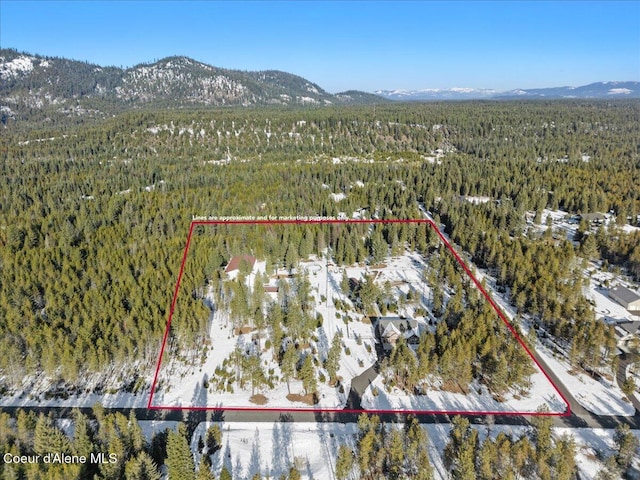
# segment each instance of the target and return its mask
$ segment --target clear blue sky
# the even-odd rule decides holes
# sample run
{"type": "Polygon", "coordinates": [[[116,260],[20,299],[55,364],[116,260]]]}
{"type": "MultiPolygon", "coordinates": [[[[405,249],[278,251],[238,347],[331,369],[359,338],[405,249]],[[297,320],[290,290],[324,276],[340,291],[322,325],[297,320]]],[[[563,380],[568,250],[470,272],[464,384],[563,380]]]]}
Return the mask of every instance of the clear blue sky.
{"type": "Polygon", "coordinates": [[[314,1],[254,2],[86,1],[28,1],[0,0],[0,46],[50,56],[62,56],[104,65],[130,66],[171,55],[184,55],[220,67],[248,70],[278,69],[304,76],[331,92],[352,89],[364,90],[469,87],[504,89],[587,84],[599,80],[640,80],[640,1],[609,2],[553,1],[442,2],[424,1],[396,2],[328,2],[314,1]]]}

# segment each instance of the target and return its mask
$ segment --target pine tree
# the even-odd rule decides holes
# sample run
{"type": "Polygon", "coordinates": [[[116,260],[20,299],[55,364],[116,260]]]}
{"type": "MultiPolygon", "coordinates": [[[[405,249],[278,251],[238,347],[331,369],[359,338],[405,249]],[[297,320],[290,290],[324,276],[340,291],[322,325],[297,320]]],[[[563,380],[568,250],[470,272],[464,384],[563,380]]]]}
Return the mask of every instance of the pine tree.
{"type": "Polygon", "coordinates": [[[196,477],[196,480],[215,480],[215,476],[211,470],[211,465],[207,455],[203,455],[201,458],[196,477]]]}
{"type": "Polygon", "coordinates": [[[388,245],[383,237],[382,233],[382,229],[380,225],[377,225],[373,230],[369,244],[370,244],[369,252],[371,256],[371,262],[374,264],[378,264],[385,260],[388,250],[388,245]]]}
{"type": "Polygon", "coordinates": [[[305,358],[300,369],[299,373],[299,377],[303,384],[303,388],[306,395],[311,394],[315,394],[317,390],[317,382],[315,373],[315,369],[312,361],[312,357],[309,353],[305,358]]]}
{"type": "Polygon", "coordinates": [[[117,461],[113,463],[104,462],[99,464],[100,476],[106,480],[117,480],[123,477],[125,465],[128,459],[124,443],[117,431],[109,436],[108,442],[103,446],[110,454],[114,454],[117,461]]]}
{"type": "Polygon", "coordinates": [[[126,480],[161,480],[161,475],[154,461],[146,452],[143,451],[138,453],[135,457],[127,461],[124,471],[126,480]]]}
{"type": "Polygon", "coordinates": [[[16,423],[16,437],[17,443],[21,449],[27,450],[32,448],[33,444],[33,439],[36,423],[37,425],[38,417],[32,412],[26,413],[25,411],[20,409],[17,414],[16,423]]]}
{"type": "Polygon", "coordinates": [[[616,452],[615,457],[618,464],[624,472],[629,466],[633,458],[637,456],[637,453],[640,443],[627,424],[622,424],[617,427],[616,428],[614,436],[615,450],[616,452]]]}
{"type": "Polygon", "coordinates": [[[401,432],[395,429],[393,429],[390,434],[387,447],[386,470],[390,479],[399,479],[404,471],[403,466],[405,457],[404,444],[401,432]]]}
{"type": "Polygon", "coordinates": [[[291,394],[290,387],[290,381],[294,376],[296,372],[296,365],[298,361],[298,352],[292,344],[288,344],[283,356],[281,365],[281,369],[283,377],[287,384],[288,393],[291,394]]]}
{"type": "Polygon", "coordinates": [[[336,461],[336,476],[338,480],[345,480],[350,474],[353,468],[353,451],[345,445],[340,445],[336,461]]]}
{"type": "Polygon", "coordinates": [[[233,480],[232,477],[231,473],[229,471],[226,466],[223,466],[220,475],[219,480],[233,480]]]}
{"type": "Polygon", "coordinates": [[[570,480],[575,478],[577,467],[576,469],[575,457],[576,453],[575,446],[575,442],[572,437],[562,436],[564,437],[557,441],[552,454],[553,472],[553,478],[559,480],[570,480]]]}
{"type": "Polygon", "coordinates": [[[131,410],[128,421],[129,437],[130,438],[131,452],[132,455],[142,451],[147,448],[147,442],[145,438],[142,430],[136,418],[133,410],[131,410]]]}
{"type": "Polygon", "coordinates": [[[623,392],[626,396],[630,398],[633,394],[636,388],[634,377],[631,377],[631,376],[626,379],[625,380],[620,387],[623,392]]]}
{"type": "Polygon", "coordinates": [[[372,460],[375,455],[375,451],[377,442],[377,437],[375,429],[369,429],[362,437],[358,443],[358,463],[360,472],[363,477],[368,475],[372,467],[372,460]]]}
{"type": "Polygon", "coordinates": [[[50,418],[41,413],[35,426],[34,437],[34,452],[38,455],[43,455],[50,452],[63,452],[67,453],[71,451],[70,447],[70,443],[68,439],[61,430],[54,426],[50,418]]]}
{"type": "Polygon", "coordinates": [[[186,428],[183,424],[179,424],[176,430],[170,430],[167,441],[167,458],[166,463],[168,468],[169,478],[176,480],[192,480],[195,475],[195,468],[193,458],[186,436],[186,428]]]}
{"type": "Polygon", "coordinates": [[[91,452],[95,451],[95,447],[93,441],[93,434],[87,417],[77,408],[73,410],[74,422],[74,435],[73,446],[74,452],[78,455],[89,457],[91,452]]]}
{"type": "Polygon", "coordinates": [[[266,378],[261,364],[260,359],[257,355],[249,355],[243,357],[243,374],[249,379],[252,390],[252,395],[255,394],[256,389],[258,389],[266,383],[266,378]]]}
{"type": "Polygon", "coordinates": [[[449,443],[445,446],[444,457],[445,465],[449,468],[453,479],[456,480],[476,480],[475,460],[478,437],[477,431],[471,427],[468,419],[460,416],[454,416],[453,423],[449,443]]]}
{"type": "Polygon", "coordinates": [[[216,424],[210,426],[207,430],[206,437],[206,445],[208,454],[210,455],[214,453],[221,448],[222,444],[222,433],[219,426],[216,424]]]}
{"type": "Polygon", "coordinates": [[[328,352],[326,361],[325,362],[325,367],[329,376],[330,382],[334,383],[337,379],[337,371],[340,364],[340,360],[342,349],[341,341],[338,335],[334,335],[331,346],[328,352]]]}
{"type": "Polygon", "coordinates": [[[340,288],[343,295],[348,298],[351,298],[351,292],[349,279],[346,270],[343,270],[343,274],[341,278],[340,284],[340,288]]]}
{"type": "Polygon", "coordinates": [[[291,466],[288,476],[288,480],[301,480],[301,475],[299,471],[295,466],[291,466]]]}

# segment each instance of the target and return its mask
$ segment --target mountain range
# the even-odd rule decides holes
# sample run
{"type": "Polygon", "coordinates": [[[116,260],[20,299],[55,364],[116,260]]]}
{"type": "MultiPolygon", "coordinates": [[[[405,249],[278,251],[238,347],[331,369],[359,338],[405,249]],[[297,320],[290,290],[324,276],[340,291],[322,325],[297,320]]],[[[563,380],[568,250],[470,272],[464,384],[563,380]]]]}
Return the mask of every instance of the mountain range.
{"type": "Polygon", "coordinates": [[[570,86],[532,89],[520,89],[505,91],[500,91],[489,89],[461,88],[406,90],[379,90],[374,93],[390,100],[401,101],[426,101],[445,100],[502,99],[506,100],[515,99],[570,99],[574,98],[581,99],[598,98],[602,99],[623,98],[640,98],[640,82],[634,81],[614,81],[610,82],[598,82],[583,86],[575,87],[570,86]]]}
{"type": "Polygon", "coordinates": [[[80,61],[22,53],[12,49],[0,49],[0,120],[5,124],[11,119],[39,121],[59,117],[105,117],[123,109],[165,107],[178,108],[208,106],[310,105],[311,106],[380,103],[388,100],[373,94],[354,90],[335,94],[329,93],[316,84],[296,75],[274,70],[252,72],[219,68],[182,56],[168,57],[150,64],[142,64],[129,68],[105,67],[80,61]]]}
{"type": "Polygon", "coordinates": [[[296,75],[276,70],[258,71],[244,71],[219,68],[182,56],[172,56],[152,63],[142,64],[129,68],[107,67],[74,60],[23,53],[13,49],[0,49],[0,120],[5,125],[11,120],[51,121],[56,118],[68,118],[83,119],[89,117],[103,118],[119,111],[134,108],[179,108],[209,106],[255,106],[278,105],[288,106],[303,105],[315,106],[382,103],[397,100],[406,101],[484,99],[573,98],[640,98],[640,82],[602,82],[576,88],[570,87],[517,90],[502,92],[485,89],[458,88],[413,90],[382,90],[371,93],[354,90],[332,94],[311,81],[296,75]]]}

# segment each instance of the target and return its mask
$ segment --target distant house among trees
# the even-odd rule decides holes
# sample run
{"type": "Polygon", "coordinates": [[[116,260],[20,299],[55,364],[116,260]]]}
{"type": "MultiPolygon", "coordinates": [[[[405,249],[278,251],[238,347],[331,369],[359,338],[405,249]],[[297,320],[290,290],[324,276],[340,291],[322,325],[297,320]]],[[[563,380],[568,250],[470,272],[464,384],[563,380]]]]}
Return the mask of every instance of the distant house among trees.
{"type": "Polygon", "coordinates": [[[228,274],[230,278],[235,278],[238,274],[243,266],[247,269],[247,273],[250,273],[253,269],[256,262],[256,258],[252,256],[248,255],[239,255],[232,257],[224,271],[228,274]]]}
{"type": "Polygon", "coordinates": [[[614,300],[624,307],[629,311],[635,313],[640,313],[640,295],[636,292],[625,287],[621,286],[617,286],[609,289],[609,296],[614,300]]]}
{"type": "Polygon", "coordinates": [[[579,220],[584,220],[592,225],[601,225],[605,223],[607,219],[606,215],[602,213],[598,212],[592,213],[587,213],[579,215],[579,220]]]}

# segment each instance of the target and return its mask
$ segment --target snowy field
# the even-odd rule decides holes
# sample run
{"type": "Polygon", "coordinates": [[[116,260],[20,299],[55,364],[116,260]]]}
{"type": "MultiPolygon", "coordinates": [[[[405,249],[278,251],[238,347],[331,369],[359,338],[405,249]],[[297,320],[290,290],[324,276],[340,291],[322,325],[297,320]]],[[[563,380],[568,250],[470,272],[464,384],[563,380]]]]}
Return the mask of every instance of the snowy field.
{"type": "Polygon", "coordinates": [[[556,374],[578,402],[586,409],[595,414],[609,416],[635,416],[635,409],[625,398],[616,381],[598,380],[584,373],[570,373],[571,367],[566,361],[555,358],[549,350],[539,344],[537,351],[547,364],[556,374]]]}
{"type": "MultiPolygon", "coordinates": [[[[257,473],[274,478],[287,473],[290,466],[295,464],[304,480],[335,480],[335,464],[339,445],[344,444],[352,448],[356,446],[355,435],[358,430],[356,423],[293,423],[254,424],[230,422],[217,424],[222,432],[222,448],[211,456],[214,474],[218,475],[224,465],[235,478],[250,478],[257,473]]],[[[574,429],[553,427],[554,438],[560,438],[566,435],[573,437],[576,443],[576,462],[581,479],[595,479],[597,474],[605,465],[600,459],[613,455],[614,441],[614,429],[574,429]]],[[[451,424],[423,424],[429,439],[428,449],[434,480],[446,480],[450,479],[442,459],[444,449],[449,440],[451,424]]],[[[502,431],[513,438],[532,433],[532,427],[495,425],[488,426],[472,425],[478,430],[480,440],[484,441],[488,437],[495,439],[502,431]]],[[[213,423],[200,423],[195,431],[191,443],[192,451],[196,452],[195,463],[199,465],[201,453],[198,449],[199,438],[206,438],[206,430],[213,423]]],[[[640,439],[640,430],[633,433],[640,439]]]]}
{"type": "Polygon", "coordinates": [[[429,390],[425,396],[415,396],[409,395],[397,389],[387,392],[380,376],[368,387],[363,396],[362,403],[364,408],[374,410],[407,410],[471,412],[514,413],[534,413],[540,408],[546,406],[551,413],[565,413],[567,406],[551,384],[536,365],[536,372],[531,377],[532,385],[528,395],[523,397],[511,394],[505,395],[503,401],[495,400],[485,386],[473,382],[470,392],[466,394],[435,390],[429,390]]]}

